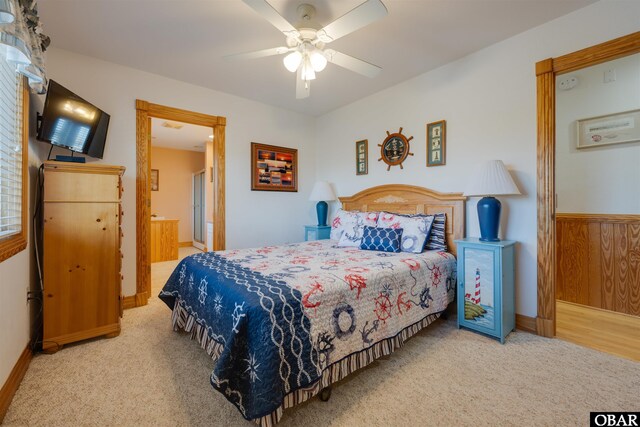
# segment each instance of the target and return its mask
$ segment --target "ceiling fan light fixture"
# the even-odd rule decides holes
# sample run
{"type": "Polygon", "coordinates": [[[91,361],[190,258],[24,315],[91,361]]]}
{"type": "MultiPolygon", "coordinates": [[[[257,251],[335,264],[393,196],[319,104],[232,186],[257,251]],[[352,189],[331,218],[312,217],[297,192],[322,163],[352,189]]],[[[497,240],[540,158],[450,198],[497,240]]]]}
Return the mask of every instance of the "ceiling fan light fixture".
{"type": "Polygon", "coordinates": [[[317,39],[324,43],[329,43],[334,40],[333,39],[333,38],[328,35],[324,29],[320,29],[316,34],[317,39]]]}
{"type": "Polygon", "coordinates": [[[316,77],[314,69],[308,56],[307,56],[304,61],[302,67],[303,67],[302,72],[302,80],[307,81],[314,80],[316,77]]]}
{"type": "Polygon", "coordinates": [[[325,68],[327,64],[327,59],[320,50],[316,50],[311,53],[310,57],[310,61],[314,71],[316,72],[320,72],[325,69],[325,68]]]}
{"type": "Polygon", "coordinates": [[[296,72],[302,61],[302,54],[298,51],[294,51],[289,54],[283,58],[283,62],[287,70],[291,72],[296,72]]]}
{"type": "MultiPolygon", "coordinates": [[[[361,4],[319,30],[317,23],[312,22],[316,7],[310,4],[303,4],[298,7],[299,23],[297,29],[270,4],[270,0],[241,0],[268,21],[286,37],[286,47],[274,48],[232,56],[234,58],[250,59],[276,55],[286,55],[283,59],[283,63],[288,71],[297,73],[296,82],[296,98],[301,99],[309,96],[310,81],[316,79],[316,73],[323,71],[329,62],[346,69],[368,77],[374,77],[379,74],[381,68],[360,59],[329,49],[325,49],[325,45],[375,22],[386,16],[388,12],[382,0],[361,0],[361,4]]],[[[12,1],[26,1],[24,0],[8,0],[12,1]]]]}

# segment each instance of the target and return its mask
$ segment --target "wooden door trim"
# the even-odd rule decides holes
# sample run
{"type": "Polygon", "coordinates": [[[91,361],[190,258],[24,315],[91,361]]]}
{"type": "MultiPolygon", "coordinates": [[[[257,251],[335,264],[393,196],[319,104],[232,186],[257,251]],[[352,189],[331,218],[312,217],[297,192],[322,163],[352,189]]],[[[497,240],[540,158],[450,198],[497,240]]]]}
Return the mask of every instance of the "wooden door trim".
{"type": "Polygon", "coordinates": [[[537,333],[542,336],[551,337],[555,336],[556,327],[555,298],[556,287],[555,278],[556,273],[555,252],[556,239],[555,232],[555,108],[555,77],[561,74],[640,52],[640,31],[562,56],[541,61],[536,64],[537,88],[537,215],[538,222],[537,233],[537,333]]]}
{"type": "Polygon", "coordinates": [[[136,104],[136,279],[136,289],[135,302],[136,306],[146,305],[151,293],[150,215],[150,140],[148,136],[150,131],[149,124],[151,118],[170,120],[203,126],[210,127],[214,136],[213,143],[213,215],[214,233],[212,250],[225,250],[225,138],[226,118],[199,113],[151,103],[143,100],[137,99],[136,104]]]}

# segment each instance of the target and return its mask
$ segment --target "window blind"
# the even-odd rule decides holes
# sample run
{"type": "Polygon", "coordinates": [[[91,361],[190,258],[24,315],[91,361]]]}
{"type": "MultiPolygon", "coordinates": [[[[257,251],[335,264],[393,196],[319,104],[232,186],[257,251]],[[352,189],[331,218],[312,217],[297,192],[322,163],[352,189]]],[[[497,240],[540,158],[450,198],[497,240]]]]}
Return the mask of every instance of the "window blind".
{"type": "Polygon", "coordinates": [[[0,53],[0,241],[15,234],[19,234],[22,230],[22,190],[23,186],[22,179],[22,124],[21,79],[16,71],[15,65],[8,63],[3,53],[0,53]]]}

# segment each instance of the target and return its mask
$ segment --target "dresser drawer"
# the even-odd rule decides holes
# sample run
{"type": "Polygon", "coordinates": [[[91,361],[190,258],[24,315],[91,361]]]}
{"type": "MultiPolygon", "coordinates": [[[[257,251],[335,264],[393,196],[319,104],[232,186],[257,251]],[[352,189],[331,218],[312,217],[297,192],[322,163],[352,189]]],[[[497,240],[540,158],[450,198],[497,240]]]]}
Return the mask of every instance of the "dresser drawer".
{"type": "Polygon", "coordinates": [[[103,175],[91,173],[77,173],[56,172],[46,174],[44,185],[45,202],[118,202],[120,198],[119,176],[115,175],[103,175]]]}

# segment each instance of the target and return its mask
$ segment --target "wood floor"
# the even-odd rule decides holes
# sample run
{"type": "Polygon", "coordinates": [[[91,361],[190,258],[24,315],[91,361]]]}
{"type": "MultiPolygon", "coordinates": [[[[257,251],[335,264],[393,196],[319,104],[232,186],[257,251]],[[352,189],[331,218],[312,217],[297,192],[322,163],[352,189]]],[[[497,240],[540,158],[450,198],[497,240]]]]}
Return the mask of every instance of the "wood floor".
{"type": "Polygon", "coordinates": [[[623,314],[572,303],[556,300],[556,314],[557,318],[556,337],[578,344],[633,360],[640,361],[640,317],[623,314]]]}

